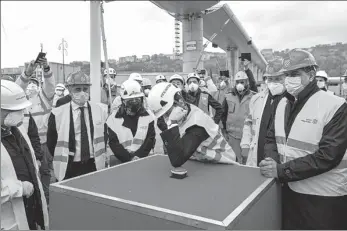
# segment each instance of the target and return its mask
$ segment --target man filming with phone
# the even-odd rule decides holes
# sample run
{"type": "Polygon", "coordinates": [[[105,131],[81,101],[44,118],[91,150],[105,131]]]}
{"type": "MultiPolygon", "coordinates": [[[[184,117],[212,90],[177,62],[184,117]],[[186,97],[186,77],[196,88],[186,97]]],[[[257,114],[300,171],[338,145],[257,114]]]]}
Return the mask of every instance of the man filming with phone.
{"type": "Polygon", "coordinates": [[[48,122],[48,118],[52,109],[53,100],[55,92],[55,79],[45,56],[45,53],[40,52],[36,60],[31,61],[25,70],[17,80],[16,83],[23,88],[29,100],[32,104],[25,113],[25,117],[23,123],[24,127],[28,130],[29,120],[29,113],[31,114],[37,126],[43,153],[44,153],[40,170],[41,179],[47,203],[49,203],[49,187],[51,176],[51,170],[53,170],[52,163],[52,157],[47,148],[46,142],[48,122]],[[39,80],[35,74],[36,69],[38,66],[42,66],[44,80],[41,87],[39,80]]]}

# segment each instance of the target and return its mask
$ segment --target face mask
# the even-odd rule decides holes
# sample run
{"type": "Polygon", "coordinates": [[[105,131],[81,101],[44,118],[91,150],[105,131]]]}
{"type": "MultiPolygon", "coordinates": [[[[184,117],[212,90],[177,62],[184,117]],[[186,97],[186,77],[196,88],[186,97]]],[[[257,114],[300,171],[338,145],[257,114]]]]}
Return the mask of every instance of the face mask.
{"type": "Polygon", "coordinates": [[[125,102],[126,110],[127,114],[130,115],[136,114],[140,109],[142,106],[142,101],[140,100],[130,100],[132,101],[127,101],[125,102]]]}
{"type": "Polygon", "coordinates": [[[223,89],[226,87],[226,82],[224,81],[223,80],[220,84],[220,88],[223,89]]]}
{"type": "Polygon", "coordinates": [[[284,91],[284,85],[280,83],[276,83],[270,82],[272,83],[268,83],[267,86],[269,90],[273,96],[282,94],[284,91]]]}
{"type": "Polygon", "coordinates": [[[294,96],[297,96],[303,87],[302,83],[301,82],[301,77],[286,77],[285,80],[285,86],[287,90],[288,93],[294,96]]]}
{"type": "Polygon", "coordinates": [[[27,88],[26,90],[26,94],[30,97],[32,97],[38,94],[39,90],[38,86],[36,84],[30,83],[27,88]]]}
{"type": "Polygon", "coordinates": [[[60,90],[56,90],[55,93],[57,96],[63,96],[63,94],[64,92],[60,90]]]}
{"type": "Polygon", "coordinates": [[[150,89],[146,89],[145,88],[144,93],[146,96],[147,97],[150,91],[150,89]]]}
{"type": "Polygon", "coordinates": [[[245,86],[243,84],[239,83],[236,85],[236,89],[238,92],[242,92],[245,88],[245,86]]]}
{"type": "Polygon", "coordinates": [[[193,83],[192,82],[189,86],[189,90],[193,92],[197,91],[199,86],[197,84],[193,83]]]}
{"type": "Polygon", "coordinates": [[[201,80],[200,83],[200,87],[206,87],[206,82],[203,80],[201,80]]]}
{"type": "Polygon", "coordinates": [[[22,109],[21,111],[17,111],[9,113],[5,118],[4,121],[4,125],[8,127],[18,126],[24,119],[24,112],[22,109]]]}
{"type": "Polygon", "coordinates": [[[89,93],[85,92],[79,92],[77,93],[72,93],[72,98],[73,102],[74,102],[80,106],[82,106],[88,101],[89,97],[89,93]]]}
{"type": "Polygon", "coordinates": [[[317,81],[317,86],[321,89],[325,88],[326,86],[325,87],[325,82],[321,81],[317,81]]]}

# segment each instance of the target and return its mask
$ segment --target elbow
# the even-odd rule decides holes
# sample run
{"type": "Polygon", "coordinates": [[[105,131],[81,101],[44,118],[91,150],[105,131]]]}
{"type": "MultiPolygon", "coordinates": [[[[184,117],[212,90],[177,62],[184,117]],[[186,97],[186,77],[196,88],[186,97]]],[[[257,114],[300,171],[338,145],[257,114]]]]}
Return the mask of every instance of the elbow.
{"type": "Polygon", "coordinates": [[[181,158],[177,158],[175,159],[170,161],[172,166],[175,168],[181,167],[184,163],[184,160],[181,158]]]}

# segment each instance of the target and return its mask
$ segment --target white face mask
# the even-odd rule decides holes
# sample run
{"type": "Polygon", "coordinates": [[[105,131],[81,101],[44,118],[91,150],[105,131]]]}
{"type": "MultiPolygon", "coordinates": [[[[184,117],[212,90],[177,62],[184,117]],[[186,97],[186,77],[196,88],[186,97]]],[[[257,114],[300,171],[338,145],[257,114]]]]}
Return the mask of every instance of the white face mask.
{"type": "Polygon", "coordinates": [[[32,97],[38,94],[39,90],[38,86],[36,84],[32,83],[30,83],[27,87],[26,91],[26,95],[29,95],[27,96],[32,97]]]}
{"type": "Polygon", "coordinates": [[[4,125],[8,127],[18,126],[24,119],[24,111],[22,110],[20,111],[11,112],[5,117],[4,121],[4,125]]]}
{"type": "Polygon", "coordinates": [[[285,86],[287,90],[288,93],[296,97],[303,88],[304,87],[301,81],[301,77],[286,77],[285,80],[285,86]]]}
{"type": "Polygon", "coordinates": [[[72,94],[72,98],[73,102],[74,102],[80,106],[84,106],[84,105],[89,99],[89,93],[85,92],[81,91],[83,92],[73,93],[72,94]]]}
{"type": "Polygon", "coordinates": [[[321,89],[325,88],[326,86],[324,81],[317,81],[317,86],[321,89]]]}
{"type": "Polygon", "coordinates": [[[193,92],[197,91],[199,87],[196,83],[191,83],[189,86],[189,90],[193,92]]]}
{"type": "Polygon", "coordinates": [[[186,116],[188,111],[182,108],[183,107],[175,106],[171,112],[168,118],[168,120],[175,121],[175,122],[179,122],[186,116]]]}
{"type": "Polygon", "coordinates": [[[271,82],[267,84],[267,86],[269,90],[273,96],[282,94],[284,91],[285,90],[284,85],[280,83],[275,83],[271,82]]]}
{"type": "Polygon", "coordinates": [[[236,85],[236,89],[238,92],[242,92],[245,88],[245,86],[243,84],[239,83],[236,85]]]}
{"type": "Polygon", "coordinates": [[[226,83],[227,82],[223,81],[221,82],[220,83],[220,88],[223,89],[226,87],[226,83]]]}
{"type": "Polygon", "coordinates": [[[144,93],[146,96],[147,97],[150,91],[150,89],[146,89],[145,88],[144,93]]]}

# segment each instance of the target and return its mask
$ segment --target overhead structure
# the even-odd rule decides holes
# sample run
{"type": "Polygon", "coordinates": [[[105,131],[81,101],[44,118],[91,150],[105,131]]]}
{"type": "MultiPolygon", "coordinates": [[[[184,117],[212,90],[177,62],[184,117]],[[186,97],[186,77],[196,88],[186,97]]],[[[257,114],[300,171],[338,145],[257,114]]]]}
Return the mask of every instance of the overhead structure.
{"type": "Polygon", "coordinates": [[[218,5],[219,1],[150,1],[154,4],[167,12],[176,19],[182,21],[183,29],[183,42],[182,46],[183,56],[183,72],[192,69],[192,63],[198,59],[202,49],[202,36],[207,39],[214,38],[213,43],[217,45],[227,53],[229,70],[232,75],[235,75],[239,68],[239,58],[240,53],[251,53],[253,65],[250,67],[256,76],[263,73],[265,70],[267,62],[262,55],[235,15],[227,4],[222,5],[218,5]],[[229,20],[228,24],[219,32],[223,25],[229,20]],[[217,36],[213,37],[213,36],[217,32],[217,36]]]}

